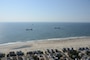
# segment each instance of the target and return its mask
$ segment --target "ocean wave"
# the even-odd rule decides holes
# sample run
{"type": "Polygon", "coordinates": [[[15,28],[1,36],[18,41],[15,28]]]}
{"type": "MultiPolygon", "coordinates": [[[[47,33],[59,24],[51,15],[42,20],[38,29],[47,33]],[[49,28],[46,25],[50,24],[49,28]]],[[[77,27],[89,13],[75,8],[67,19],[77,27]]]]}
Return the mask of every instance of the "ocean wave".
{"type": "Polygon", "coordinates": [[[18,43],[23,43],[20,41],[16,41],[18,42],[11,42],[0,44],[0,46],[3,45],[10,45],[18,43]]]}
{"type": "Polygon", "coordinates": [[[65,40],[76,39],[82,38],[86,38],[90,37],[90,36],[80,36],[78,37],[71,37],[59,38],[53,38],[47,39],[35,40],[36,41],[41,41],[52,40],[65,40]]]}

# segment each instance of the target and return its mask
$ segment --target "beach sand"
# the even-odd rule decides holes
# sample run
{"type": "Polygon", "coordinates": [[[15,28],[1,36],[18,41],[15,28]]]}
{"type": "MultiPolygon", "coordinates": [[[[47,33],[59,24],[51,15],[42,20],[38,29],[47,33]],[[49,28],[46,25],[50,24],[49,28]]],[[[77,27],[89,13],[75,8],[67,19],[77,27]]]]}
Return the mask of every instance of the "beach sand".
{"type": "Polygon", "coordinates": [[[71,47],[77,48],[82,47],[90,47],[90,37],[81,37],[79,38],[68,38],[58,39],[60,38],[54,39],[48,39],[44,40],[32,41],[22,42],[18,42],[13,44],[1,45],[0,46],[0,52],[9,53],[7,52],[14,51],[20,51],[20,50],[26,53],[28,51],[39,50],[43,50],[43,51],[47,49],[61,49],[65,47],[65,48],[68,47],[70,48],[71,47]]]}

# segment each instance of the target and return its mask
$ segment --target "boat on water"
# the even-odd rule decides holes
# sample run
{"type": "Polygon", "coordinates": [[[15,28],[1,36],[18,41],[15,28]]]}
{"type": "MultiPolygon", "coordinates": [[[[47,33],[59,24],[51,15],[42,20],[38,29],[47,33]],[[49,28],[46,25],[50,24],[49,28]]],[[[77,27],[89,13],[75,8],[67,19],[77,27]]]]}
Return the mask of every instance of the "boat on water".
{"type": "Polygon", "coordinates": [[[62,29],[59,27],[54,27],[54,29],[62,29]]]}
{"type": "Polygon", "coordinates": [[[26,31],[32,31],[33,29],[31,27],[30,29],[26,29],[26,31]]]}

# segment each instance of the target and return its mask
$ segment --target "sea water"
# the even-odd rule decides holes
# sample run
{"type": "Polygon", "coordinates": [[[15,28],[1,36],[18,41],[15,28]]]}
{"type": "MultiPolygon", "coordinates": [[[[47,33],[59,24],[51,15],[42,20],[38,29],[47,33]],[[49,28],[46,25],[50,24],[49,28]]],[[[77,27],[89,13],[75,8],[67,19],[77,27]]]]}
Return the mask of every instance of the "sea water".
{"type": "Polygon", "coordinates": [[[89,36],[90,36],[90,23],[68,23],[54,22],[0,22],[0,44],[6,43],[17,42],[31,41],[42,40],[56,38],[61,38],[74,37],[89,36]]]}

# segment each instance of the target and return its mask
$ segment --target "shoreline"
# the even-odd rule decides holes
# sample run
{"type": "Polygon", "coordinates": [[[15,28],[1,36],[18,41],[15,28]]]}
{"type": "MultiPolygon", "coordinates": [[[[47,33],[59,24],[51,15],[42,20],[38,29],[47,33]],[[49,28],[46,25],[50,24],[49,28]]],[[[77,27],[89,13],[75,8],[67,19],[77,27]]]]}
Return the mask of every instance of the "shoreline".
{"type": "Polygon", "coordinates": [[[81,36],[77,37],[69,37],[59,38],[55,38],[43,39],[38,39],[40,40],[36,39],[38,40],[33,40],[23,41],[19,41],[13,42],[1,43],[0,46],[5,45],[10,45],[19,43],[28,42],[32,42],[39,41],[37,42],[42,41],[46,41],[59,40],[69,40],[82,38],[86,38],[90,37],[90,36],[81,36]]]}
{"type": "Polygon", "coordinates": [[[30,51],[35,50],[43,50],[43,51],[47,49],[61,49],[65,47],[72,47],[76,48],[81,47],[90,47],[90,36],[86,37],[86,36],[82,37],[75,37],[63,38],[59,38],[49,39],[39,40],[35,41],[37,40],[32,41],[20,42],[15,43],[11,44],[4,45],[0,45],[0,52],[4,52],[7,53],[11,51],[20,51],[20,50],[24,52],[26,52],[32,50],[30,51]]]}

